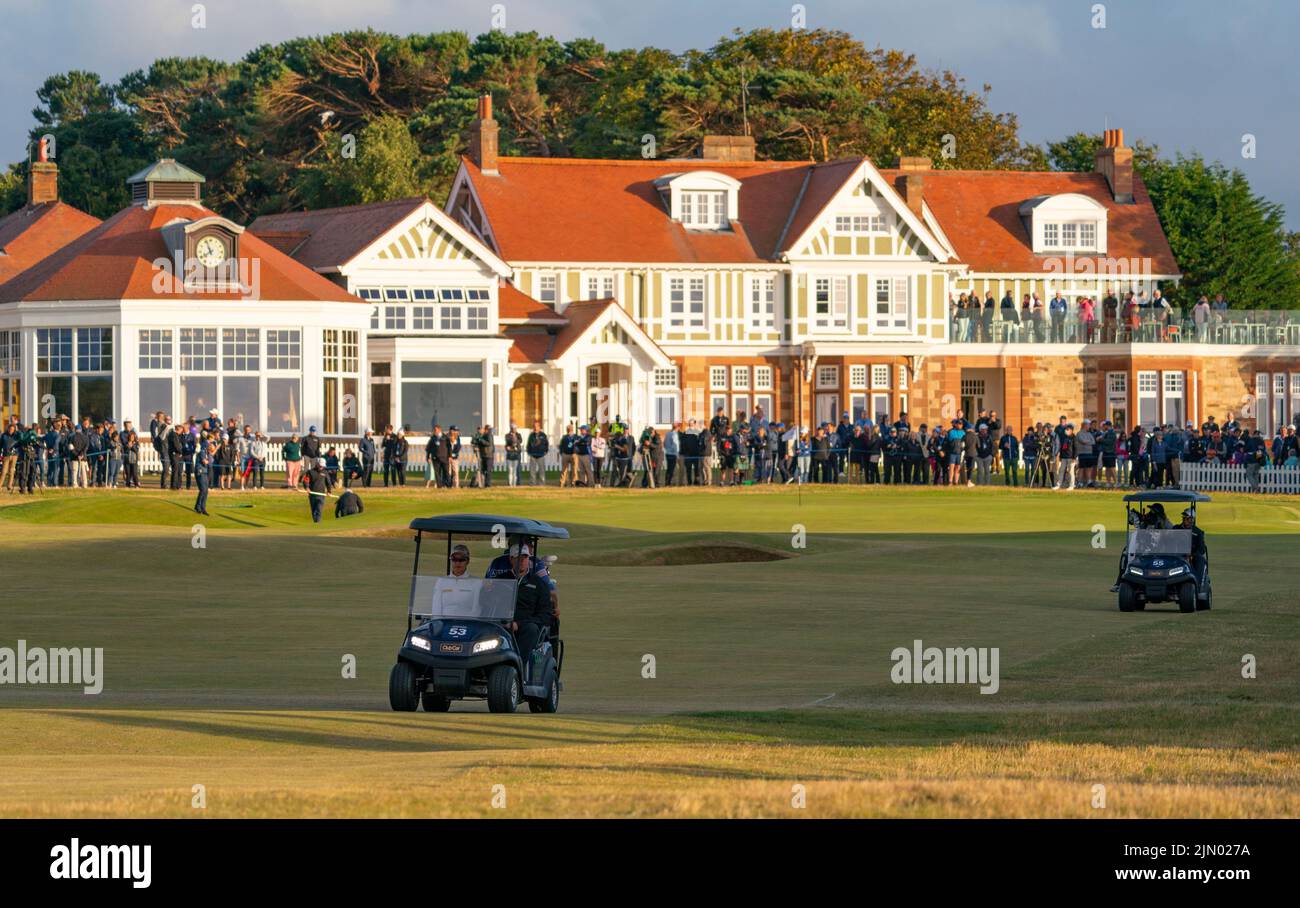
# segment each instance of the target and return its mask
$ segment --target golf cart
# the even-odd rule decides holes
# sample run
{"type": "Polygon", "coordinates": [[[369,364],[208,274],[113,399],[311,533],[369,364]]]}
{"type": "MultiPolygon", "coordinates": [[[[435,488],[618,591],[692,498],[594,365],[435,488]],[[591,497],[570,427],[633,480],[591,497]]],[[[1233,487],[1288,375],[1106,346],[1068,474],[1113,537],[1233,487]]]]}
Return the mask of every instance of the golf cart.
{"type": "Polygon", "coordinates": [[[1118,606],[1122,612],[1143,611],[1148,602],[1176,601],[1182,613],[1211,609],[1212,596],[1207,554],[1203,550],[1198,560],[1194,530],[1178,527],[1179,520],[1171,517],[1161,520],[1167,507],[1191,509],[1194,517],[1197,504],[1209,502],[1210,497],[1197,492],[1177,490],[1153,490],[1125,495],[1127,526],[1126,546],[1121,561],[1121,575],[1118,581],[1118,606]],[[1167,521],[1173,528],[1163,527],[1167,521]]]}
{"type": "Polygon", "coordinates": [[[569,539],[568,530],[532,519],[480,514],[452,514],[412,520],[416,546],[405,637],[390,675],[389,694],[392,710],[413,712],[421,703],[427,712],[447,712],[452,700],[486,699],[491,712],[513,712],[521,699],[527,700],[532,712],[554,713],[558,708],[564,642],[545,629],[532,653],[521,653],[510,627],[515,608],[516,582],[513,578],[489,579],[451,576],[453,536],[523,538],[536,556],[538,539],[569,539]],[[446,534],[446,566],[440,575],[419,573],[422,538],[425,533],[446,534]]]}

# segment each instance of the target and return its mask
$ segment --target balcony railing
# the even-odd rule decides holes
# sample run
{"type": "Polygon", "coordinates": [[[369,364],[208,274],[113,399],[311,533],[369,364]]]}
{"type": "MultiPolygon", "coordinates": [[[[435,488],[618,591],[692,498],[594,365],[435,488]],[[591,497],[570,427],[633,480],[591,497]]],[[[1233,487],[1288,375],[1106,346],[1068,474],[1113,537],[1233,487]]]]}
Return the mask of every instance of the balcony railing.
{"type": "Polygon", "coordinates": [[[1018,320],[1004,317],[1002,308],[995,309],[991,322],[974,313],[971,317],[950,317],[950,336],[953,343],[1062,343],[1066,344],[1197,343],[1228,345],[1300,345],[1300,310],[1214,310],[1201,322],[1175,308],[1162,318],[1156,310],[1143,309],[1132,319],[1081,321],[1077,308],[1071,307],[1062,318],[1045,311],[1037,318],[1016,312],[1018,320]]]}

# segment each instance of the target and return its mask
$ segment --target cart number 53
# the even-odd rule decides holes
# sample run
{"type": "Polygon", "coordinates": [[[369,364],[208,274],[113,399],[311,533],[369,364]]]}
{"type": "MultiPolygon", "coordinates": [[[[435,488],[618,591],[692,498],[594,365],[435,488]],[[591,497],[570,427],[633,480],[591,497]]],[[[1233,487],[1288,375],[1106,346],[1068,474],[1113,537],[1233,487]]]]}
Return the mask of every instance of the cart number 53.
{"type": "Polygon", "coordinates": [[[464,637],[467,633],[467,627],[463,626],[451,626],[448,630],[448,635],[452,637],[464,637]]]}

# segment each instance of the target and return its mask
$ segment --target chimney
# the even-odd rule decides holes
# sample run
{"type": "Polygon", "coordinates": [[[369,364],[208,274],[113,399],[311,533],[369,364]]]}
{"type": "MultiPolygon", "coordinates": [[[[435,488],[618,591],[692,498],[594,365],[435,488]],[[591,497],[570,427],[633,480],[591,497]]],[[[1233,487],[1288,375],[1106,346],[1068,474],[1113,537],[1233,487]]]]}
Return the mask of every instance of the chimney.
{"type": "Polygon", "coordinates": [[[909,209],[919,218],[922,214],[924,173],[932,168],[931,158],[902,156],[899,160],[900,175],[896,178],[895,187],[906,203],[909,209]]]}
{"type": "Polygon", "coordinates": [[[1134,202],[1133,187],[1133,153],[1131,149],[1124,146],[1123,129],[1108,129],[1104,131],[1102,147],[1098,149],[1095,159],[1095,170],[1105,176],[1116,203],[1129,204],[1134,202]]]}
{"type": "Polygon", "coordinates": [[[701,155],[702,159],[723,162],[755,162],[755,139],[751,136],[704,135],[701,155]]]}
{"type": "Polygon", "coordinates": [[[492,97],[486,93],[480,96],[478,103],[477,119],[470,127],[469,156],[484,174],[494,175],[498,174],[498,125],[493,118],[492,109],[492,97]]]}
{"type": "Polygon", "coordinates": [[[58,166],[49,160],[45,140],[41,139],[38,143],[37,160],[29,164],[28,197],[28,205],[32,206],[58,201],[58,166]]]}

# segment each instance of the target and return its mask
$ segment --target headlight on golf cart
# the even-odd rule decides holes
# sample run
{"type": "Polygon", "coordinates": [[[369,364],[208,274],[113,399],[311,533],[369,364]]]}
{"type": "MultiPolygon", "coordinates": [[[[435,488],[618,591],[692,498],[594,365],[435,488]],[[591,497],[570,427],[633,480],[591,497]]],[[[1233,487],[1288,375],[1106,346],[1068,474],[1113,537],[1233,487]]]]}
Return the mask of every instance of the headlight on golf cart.
{"type": "Polygon", "coordinates": [[[483,652],[488,652],[499,648],[502,642],[500,636],[488,639],[479,641],[474,644],[472,650],[472,654],[477,654],[483,652]]]}
{"type": "Polygon", "coordinates": [[[1128,569],[1128,572],[1140,576],[1144,576],[1144,572],[1140,567],[1133,566],[1128,569]]]}
{"type": "Polygon", "coordinates": [[[409,639],[410,644],[414,647],[426,651],[431,651],[431,641],[427,638],[415,635],[411,635],[409,639]]]}
{"type": "Polygon", "coordinates": [[[1185,567],[1180,565],[1174,567],[1169,570],[1168,575],[1173,576],[1178,575],[1185,572],[1185,567]]]}

